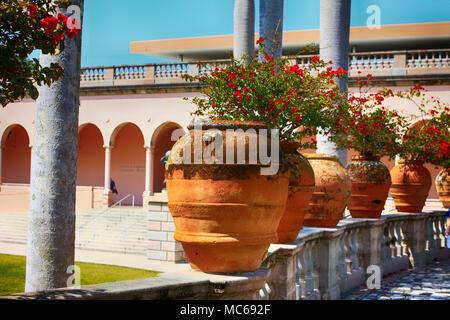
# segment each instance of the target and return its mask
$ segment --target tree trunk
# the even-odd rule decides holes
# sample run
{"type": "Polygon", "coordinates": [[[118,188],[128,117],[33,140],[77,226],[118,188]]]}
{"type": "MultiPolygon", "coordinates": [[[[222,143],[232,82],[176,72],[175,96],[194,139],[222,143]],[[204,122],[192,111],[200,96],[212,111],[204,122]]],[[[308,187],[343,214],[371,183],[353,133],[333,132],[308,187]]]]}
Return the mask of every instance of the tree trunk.
{"type": "Polygon", "coordinates": [[[254,0],[235,0],[234,17],[234,42],[233,51],[234,59],[238,61],[244,59],[244,63],[249,64],[253,57],[255,49],[255,9],[254,0]]]}
{"type": "MultiPolygon", "coordinates": [[[[27,253],[25,292],[33,292],[56,288],[67,287],[67,280],[71,275],[67,273],[68,266],[74,265],[75,239],[75,211],[77,148],[78,144],[78,125],[81,51],[81,32],[72,39],[66,37],[65,42],[66,46],[64,51],[57,56],[47,55],[42,55],[40,61],[43,66],[47,66],[54,62],[60,63],[65,70],[64,78],[54,83],[51,87],[43,86],[39,88],[40,95],[37,101],[35,119],[35,141],[32,150],[32,158],[29,223],[27,253]]],[[[79,7],[82,15],[84,0],[71,0],[72,4],[79,7]]],[[[81,26],[83,21],[78,21],[81,26]]]]}
{"type": "MultiPolygon", "coordinates": [[[[350,16],[351,0],[320,0],[320,53],[321,59],[327,62],[331,60],[335,69],[339,67],[348,70],[349,55],[350,49],[349,41],[350,27],[350,16]]],[[[337,156],[343,166],[347,166],[347,150],[338,148],[336,144],[328,141],[327,137],[318,134],[317,141],[317,153],[331,154],[337,156]]],[[[348,78],[338,79],[338,83],[341,93],[347,92],[348,88],[348,78]]]]}
{"type": "Polygon", "coordinates": [[[266,46],[266,50],[268,55],[272,55],[276,58],[282,56],[282,44],[283,22],[283,14],[284,0],[260,0],[260,16],[259,23],[260,33],[259,31],[260,36],[266,39],[264,42],[266,46]]]}

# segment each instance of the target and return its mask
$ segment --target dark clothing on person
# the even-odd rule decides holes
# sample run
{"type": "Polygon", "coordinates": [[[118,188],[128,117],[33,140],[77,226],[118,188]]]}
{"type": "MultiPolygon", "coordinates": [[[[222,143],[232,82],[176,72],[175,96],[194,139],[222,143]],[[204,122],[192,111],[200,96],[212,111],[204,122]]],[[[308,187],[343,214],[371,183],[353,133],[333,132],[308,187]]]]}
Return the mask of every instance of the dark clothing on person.
{"type": "Polygon", "coordinates": [[[110,190],[111,188],[112,193],[118,194],[118,192],[115,185],[115,183],[111,178],[110,186],[110,190]]]}

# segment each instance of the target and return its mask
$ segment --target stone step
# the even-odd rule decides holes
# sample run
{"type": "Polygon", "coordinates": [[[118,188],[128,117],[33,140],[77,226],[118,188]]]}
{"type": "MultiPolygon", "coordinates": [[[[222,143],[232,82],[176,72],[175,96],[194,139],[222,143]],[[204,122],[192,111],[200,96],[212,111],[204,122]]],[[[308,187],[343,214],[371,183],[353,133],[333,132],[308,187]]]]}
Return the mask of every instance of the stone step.
{"type": "MultiPolygon", "coordinates": [[[[145,255],[147,251],[147,215],[146,211],[121,210],[117,208],[106,213],[102,210],[92,210],[88,212],[77,212],[76,217],[76,233],[75,244],[76,248],[80,248],[98,251],[135,254],[145,255]]],[[[9,243],[26,244],[28,233],[28,214],[0,214],[0,242],[9,243]]]]}

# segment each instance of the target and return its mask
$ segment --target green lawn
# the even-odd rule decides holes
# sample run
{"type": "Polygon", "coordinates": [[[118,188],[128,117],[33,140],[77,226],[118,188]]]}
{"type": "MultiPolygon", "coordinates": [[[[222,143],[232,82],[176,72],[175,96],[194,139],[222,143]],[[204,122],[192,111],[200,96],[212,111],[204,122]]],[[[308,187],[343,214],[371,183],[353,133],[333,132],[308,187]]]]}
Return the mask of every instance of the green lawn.
{"type": "MultiPolygon", "coordinates": [[[[147,278],[154,277],[159,273],[157,272],[139,269],[130,268],[88,263],[80,263],[76,262],[75,265],[79,267],[81,272],[81,285],[85,285],[112,282],[147,278]]],[[[25,286],[26,262],[26,257],[22,256],[8,255],[0,254],[0,295],[24,292],[25,286]]]]}

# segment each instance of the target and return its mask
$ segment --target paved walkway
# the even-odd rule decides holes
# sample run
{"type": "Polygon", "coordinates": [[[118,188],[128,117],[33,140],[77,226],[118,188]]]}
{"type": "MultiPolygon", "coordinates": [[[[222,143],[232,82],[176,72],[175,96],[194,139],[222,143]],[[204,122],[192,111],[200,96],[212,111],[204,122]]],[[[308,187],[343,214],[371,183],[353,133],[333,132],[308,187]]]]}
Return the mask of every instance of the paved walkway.
{"type": "Polygon", "coordinates": [[[381,282],[381,288],[377,290],[370,290],[364,287],[356,290],[343,297],[344,300],[450,300],[450,258],[442,261],[437,261],[424,267],[419,267],[385,277],[381,282]]]}

